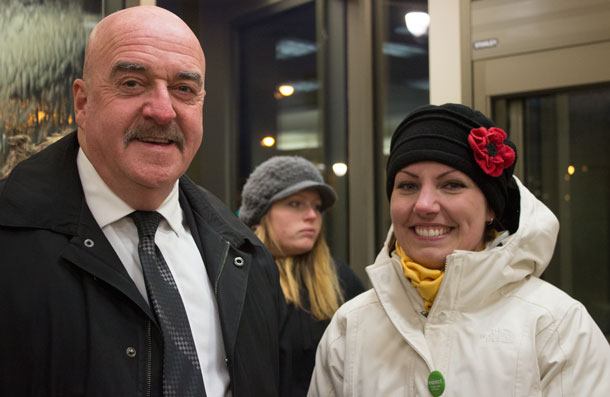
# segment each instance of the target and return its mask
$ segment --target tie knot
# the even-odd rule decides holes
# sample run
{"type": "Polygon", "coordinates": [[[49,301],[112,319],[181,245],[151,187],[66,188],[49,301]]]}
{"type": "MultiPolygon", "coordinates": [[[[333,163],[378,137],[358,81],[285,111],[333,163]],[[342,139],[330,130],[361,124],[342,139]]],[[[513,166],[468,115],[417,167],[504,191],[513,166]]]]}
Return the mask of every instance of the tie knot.
{"type": "Polygon", "coordinates": [[[147,237],[154,238],[156,231],[163,216],[157,212],[149,211],[133,211],[129,216],[133,219],[135,224],[137,228],[139,238],[147,237]]]}

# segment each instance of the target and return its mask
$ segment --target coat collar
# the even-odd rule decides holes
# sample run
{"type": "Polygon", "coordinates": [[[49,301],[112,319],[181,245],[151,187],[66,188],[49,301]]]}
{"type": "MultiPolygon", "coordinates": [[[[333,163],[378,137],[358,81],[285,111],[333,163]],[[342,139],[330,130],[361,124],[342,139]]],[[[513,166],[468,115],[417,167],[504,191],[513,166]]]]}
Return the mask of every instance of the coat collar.
{"type": "MultiPolygon", "coordinates": [[[[85,202],[76,164],[76,158],[79,146],[76,132],[72,132],[49,147],[17,165],[11,173],[4,181],[0,181],[0,225],[45,229],[68,235],[77,235],[85,202]]],[[[182,176],[179,183],[181,200],[187,200],[196,217],[208,223],[217,233],[236,247],[248,244],[261,246],[260,242],[253,236],[249,229],[227,210],[223,203],[206,190],[193,183],[187,176],[182,176]]]]}
{"type": "MultiPolygon", "coordinates": [[[[481,251],[477,252],[456,250],[447,257],[446,274],[433,306],[433,310],[451,310],[468,311],[486,305],[489,300],[506,293],[505,289],[532,276],[540,276],[551,260],[559,227],[557,219],[550,210],[524,187],[520,181],[516,180],[519,187],[521,199],[519,227],[513,235],[503,234],[481,251]]],[[[376,292],[389,288],[387,277],[404,278],[399,260],[392,255],[394,235],[391,227],[386,241],[374,264],[366,268],[376,292]]],[[[401,299],[389,299],[381,303],[385,305],[394,305],[405,300],[406,296],[401,299]]],[[[411,288],[409,283],[401,280],[406,289],[411,288]]],[[[404,294],[406,290],[402,289],[399,293],[404,294]]]]}
{"type": "Polygon", "coordinates": [[[241,247],[245,245],[264,247],[262,243],[255,237],[251,230],[226,208],[225,204],[208,191],[192,182],[187,175],[180,178],[180,189],[181,203],[186,200],[196,220],[207,223],[219,236],[228,241],[235,247],[241,247]]]}
{"type": "Polygon", "coordinates": [[[76,235],[84,200],[81,186],[76,165],[76,156],[78,149],[78,142],[74,131],[46,149],[19,163],[3,182],[4,186],[0,185],[0,224],[15,227],[30,227],[50,230],[67,235],[76,235]]]}
{"type": "MultiPolygon", "coordinates": [[[[95,277],[102,279],[127,295],[147,313],[151,319],[154,317],[94,219],[85,201],[76,164],[76,158],[79,147],[76,133],[72,133],[45,149],[19,164],[5,180],[0,181],[0,225],[8,227],[43,229],[66,235],[70,242],[63,252],[64,257],[95,277]]],[[[249,270],[254,255],[259,255],[264,246],[245,225],[225,207],[223,203],[206,190],[196,185],[184,175],[179,184],[181,205],[185,212],[196,242],[202,252],[210,280],[218,297],[218,304],[227,354],[232,357],[246,292],[249,270]]]]}

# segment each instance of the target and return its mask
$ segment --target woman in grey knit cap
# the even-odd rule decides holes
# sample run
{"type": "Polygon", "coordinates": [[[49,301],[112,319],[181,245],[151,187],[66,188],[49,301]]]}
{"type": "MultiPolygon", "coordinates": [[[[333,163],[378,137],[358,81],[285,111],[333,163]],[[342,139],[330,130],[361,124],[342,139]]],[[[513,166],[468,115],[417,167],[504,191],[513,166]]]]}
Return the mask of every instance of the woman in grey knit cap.
{"type": "Polygon", "coordinates": [[[239,211],[239,218],[253,229],[272,254],[279,268],[281,288],[289,305],[289,311],[285,329],[291,342],[292,368],[291,396],[306,396],[314,366],[316,347],[331,317],[343,302],[364,291],[363,285],[347,265],[335,262],[332,258],[322,232],[322,213],[336,201],[336,193],[329,185],[325,184],[317,168],[308,160],[295,156],[277,156],[269,159],[258,166],[249,177],[242,191],[242,202],[239,211]]]}

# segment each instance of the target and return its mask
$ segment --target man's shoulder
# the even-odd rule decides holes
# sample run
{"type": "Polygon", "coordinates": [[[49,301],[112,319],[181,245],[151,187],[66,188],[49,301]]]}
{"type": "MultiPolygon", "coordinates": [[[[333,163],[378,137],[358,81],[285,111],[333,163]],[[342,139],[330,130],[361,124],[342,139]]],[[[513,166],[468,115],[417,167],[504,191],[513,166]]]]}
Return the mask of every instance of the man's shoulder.
{"type": "Polygon", "coordinates": [[[190,178],[184,176],[180,178],[180,188],[193,212],[199,216],[213,228],[217,232],[231,241],[236,242],[239,240],[247,240],[254,245],[262,246],[262,244],[246,224],[240,221],[238,217],[218,198],[212,193],[203,187],[194,183],[190,178]]]}
{"type": "Polygon", "coordinates": [[[60,225],[73,224],[74,218],[78,216],[82,198],[82,190],[75,161],[78,145],[74,132],[19,163],[6,178],[0,181],[0,223],[8,225],[25,225],[33,227],[50,228],[60,225]]]}

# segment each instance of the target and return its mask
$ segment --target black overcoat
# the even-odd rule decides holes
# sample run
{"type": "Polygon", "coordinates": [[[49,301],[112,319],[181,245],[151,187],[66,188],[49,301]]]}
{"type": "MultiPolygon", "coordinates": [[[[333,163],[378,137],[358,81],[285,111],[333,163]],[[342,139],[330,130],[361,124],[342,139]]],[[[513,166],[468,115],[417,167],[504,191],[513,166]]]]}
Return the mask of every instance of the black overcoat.
{"type": "MultiPolygon", "coordinates": [[[[159,396],[161,388],[161,334],[151,311],[93,217],[85,201],[76,165],[78,146],[76,134],[72,133],[50,147],[19,164],[7,178],[0,182],[0,396],[159,396]]],[[[279,284],[277,266],[262,244],[220,201],[185,177],[179,183],[181,204],[195,240],[201,251],[217,302],[233,397],[280,395],[280,331],[286,308],[279,284]],[[238,256],[244,259],[243,263],[233,260],[238,256]]]]}

